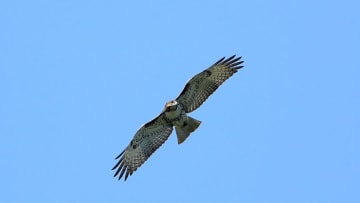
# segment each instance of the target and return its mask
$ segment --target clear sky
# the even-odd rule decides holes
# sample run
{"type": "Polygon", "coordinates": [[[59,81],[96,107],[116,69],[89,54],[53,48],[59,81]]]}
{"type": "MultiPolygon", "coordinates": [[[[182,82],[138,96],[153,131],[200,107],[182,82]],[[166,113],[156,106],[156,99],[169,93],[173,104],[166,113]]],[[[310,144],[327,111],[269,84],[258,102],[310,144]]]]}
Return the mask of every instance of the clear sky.
{"type": "Polygon", "coordinates": [[[360,17],[358,1],[278,1],[111,1],[89,0],[29,1],[13,0],[0,2],[0,171],[0,202],[147,202],[236,202],[275,203],[360,202],[360,17]],[[222,57],[234,55],[243,56],[245,67],[226,82],[191,116],[202,121],[201,126],[182,145],[178,145],[175,134],[125,182],[113,178],[114,159],[128,144],[139,127],[159,114],[165,103],[179,94],[187,80],[222,57]]]}

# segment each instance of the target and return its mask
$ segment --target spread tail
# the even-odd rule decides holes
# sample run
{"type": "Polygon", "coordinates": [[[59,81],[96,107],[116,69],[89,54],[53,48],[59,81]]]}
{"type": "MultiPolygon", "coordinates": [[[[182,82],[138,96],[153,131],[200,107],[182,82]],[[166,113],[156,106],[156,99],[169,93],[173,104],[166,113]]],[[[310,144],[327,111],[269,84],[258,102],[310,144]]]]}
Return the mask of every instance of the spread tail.
{"type": "Polygon", "coordinates": [[[183,125],[185,126],[181,127],[175,126],[175,128],[177,136],[178,144],[180,144],[185,141],[190,134],[190,133],[194,131],[198,128],[201,123],[201,121],[195,119],[189,116],[188,117],[188,122],[183,125]]]}

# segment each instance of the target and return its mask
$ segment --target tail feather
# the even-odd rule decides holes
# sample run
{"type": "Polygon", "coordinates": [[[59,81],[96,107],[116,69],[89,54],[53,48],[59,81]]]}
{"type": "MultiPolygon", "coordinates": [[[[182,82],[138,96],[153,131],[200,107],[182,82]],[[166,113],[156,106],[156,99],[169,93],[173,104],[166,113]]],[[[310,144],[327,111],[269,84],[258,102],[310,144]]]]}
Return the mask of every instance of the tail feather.
{"type": "Polygon", "coordinates": [[[188,122],[182,127],[175,126],[176,133],[177,135],[178,144],[180,144],[184,142],[190,134],[190,133],[194,131],[198,128],[201,123],[201,121],[195,119],[189,116],[188,117],[188,122]]]}

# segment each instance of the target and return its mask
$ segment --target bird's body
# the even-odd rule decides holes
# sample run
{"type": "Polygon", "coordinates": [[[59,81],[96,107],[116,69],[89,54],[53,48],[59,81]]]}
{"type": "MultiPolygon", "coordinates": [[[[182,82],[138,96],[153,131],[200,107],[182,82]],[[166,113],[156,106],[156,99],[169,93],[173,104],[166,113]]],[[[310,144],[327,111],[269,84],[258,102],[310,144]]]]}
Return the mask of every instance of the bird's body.
{"type": "Polygon", "coordinates": [[[243,67],[239,65],[244,61],[239,61],[241,57],[235,58],[235,55],[227,59],[223,58],[218,61],[207,69],[196,75],[188,81],[183,90],[177,98],[166,103],[163,111],[154,119],[140,127],[132,140],[125,150],[115,158],[119,160],[112,170],[117,169],[114,176],[119,175],[119,180],[125,173],[125,180],[140,166],[150,157],[152,153],[162,145],[169,138],[174,126],[177,136],[178,144],[183,143],[190,134],[198,128],[201,123],[201,121],[195,119],[186,114],[193,111],[201,105],[222,83],[243,67]]]}
{"type": "Polygon", "coordinates": [[[178,144],[181,144],[190,134],[192,132],[200,125],[201,121],[198,121],[194,119],[187,115],[184,109],[181,104],[179,104],[176,100],[172,100],[172,101],[167,102],[164,109],[164,116],[166,120],[174,126],[176,131],[178,142],[178,144]]]}

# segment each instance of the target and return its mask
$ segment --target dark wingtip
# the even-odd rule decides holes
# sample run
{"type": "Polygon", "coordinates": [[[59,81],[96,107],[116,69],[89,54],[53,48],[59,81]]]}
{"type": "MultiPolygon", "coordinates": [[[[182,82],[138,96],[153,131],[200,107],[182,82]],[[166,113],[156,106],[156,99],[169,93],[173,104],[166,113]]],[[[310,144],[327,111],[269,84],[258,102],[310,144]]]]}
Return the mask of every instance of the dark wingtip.
{"type": "Polygon", "coordinates": [[[235,58],[237,59],[234,59],[236,55],[234,55],[228,58],[224,61],[222,61],[222,64],[227,64],[229,62],[230,63],[235,60],[236,61],[240,59],[238,58],[242,58],[241,57],[235,58]],[[234,60],[232,60],[233,58],[234,60]]]}
{"type": "MultiPolygon", "coordinates": [[[[124,174],[124,173],[127,169],[127,168],[125,165],[122,169],[120,174],[118,180],[120,180],[124,174]]],[[[119,172],[120,170],[122,168],[119,168],[119,172]]],[[[125,180],[126,180],[126,179],[125,178],[125,180]]]]}
{"type": "Polygon", "coordinates": [[[238,66],[244,62],[245,61],[239,60],[243,57],[239,56],[241,57],[236,57],[236,55],[232,55],[231,57],[227,58],[228,59],[223,58],[216,63],[216,65],[219,64],[227,66],[228,68],[232,68],[237,70],[244,67],[245,66],[238,66]]]}
{"type": "Polygon", "coordinates": [[[220,63],[227,57],[222,57],[222,58],[218,60],[218,61],[213,64],[215,65],[220,63]]]}
{"type": "Polygon", "coordinates": [[[238,66],[238,65],[243,63],[243,61],[238,61],[243,57],[239,56],[241,57],[236,57],[236,54],[235,54],[233,55],[228,58],[224,57],[219,60],[215,63],[213,64],[216,65],[220,64],[224,65],[237,69],[239,69],[245,66],[238,66]]]}
{"type": "Polygon", "coordinates": [[[120,180],[124,174],[125,171],[127,171],[127,166],[125,164],[124,160],[124,156],[123,156],[125,151],[125,150],[121,152],[114,160],[119,159],[119,160],[112,169],[113,170],[117,169],[114,175],[114,177],[118,176],[119,175],[118,180],[120,180]],[[118,174],[120,173],[120,175],[118,174]]]}
{"type": "MultiPolygon", "coordinates": [[[[243,65],[239,65],[241,64],[245,61],[239,61],[230,65],[234,67],[232,68],[239,69],[240,69],[244,67],[243,65]]],[[[240,57],[237,59],[239,60],[242,58],[240,57]]]]}
{"type": "Polygon", "coordinates": [[[116,158],[115,156],[115,160],[122,156],[124,154],[125,150],[123,150],[116,158]]]}

